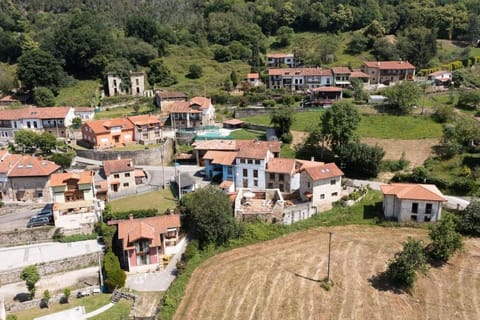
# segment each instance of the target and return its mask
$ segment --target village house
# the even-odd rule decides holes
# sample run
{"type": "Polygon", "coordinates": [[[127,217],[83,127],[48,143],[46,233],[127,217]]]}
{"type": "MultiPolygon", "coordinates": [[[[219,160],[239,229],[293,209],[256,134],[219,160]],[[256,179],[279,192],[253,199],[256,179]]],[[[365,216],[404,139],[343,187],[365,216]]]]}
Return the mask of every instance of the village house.
{"type": "Polygon", "coordinates": [[[156,144],[160,143],[163,137],[162,133],[162,129],[163,125],[161,121],[158,117],[154,115],[149,114],[147,115],[143,115],[131,116],[127,118],[133,125],[134,129],[134,140],[139,143],[145,145],[152,144],[156,144]]]}
{"type": "Polygon", "coordinates": [[[172,104],[169,111],[170,115],[170,120],[173,128],[177,129],[194,128],[196,127],[213,125],[215,122],[215,108],[211,103],[211,99],[203,97],[194,97],[188,101],[176,102],[172,104]]]}
{"type": "Polygon", "coordinates": [[[91,107],[75,107],[74,110],[74,115],[82,120],[82,122],[91,121],[89,120],[94,120],[95,113],[95,109],[91,107]]]}
{"type": "Polygon", "coordinates": [[[343,99],[343,89],[339,87],[333,86],[327,87],[320,87],[312,89],[310,93],[308,104],[311,106],[315,106],[328,107],[332,105],[337,101],[343,99]]]}
{"type": "Polygon", "coordinates": [[[13,96],[9,95],[5,95],[7,96],[3,96],[0,100],[0,106],[9,106],[13,104],[20,103],[20,100],[16,99],[13,96]]]}
{"type": "Polygon", "coordinates": [[[107,223],[110,225],[117,225],[117,239],[120,244],[121,252],[119,259],[123,268],[130,272],[143,272],[160,270],[163,257],[177,253],[179,249],[179,244],[180,240],[179,235],[181,225],[180,220],[180,215],[167,215],[134,219],[132,215],[127,220],[112,220],[107,223]]]}
{"type": "Polygon", "coordinates": [[[436,86],[448,86],[451,84],[452,80],[452,76],[453,76],[451,71],[440,70],[432,73],[428,74],[427,79],[429,82],[436,86]]]}
{"type": "Polygon", "coordinates": [[[312,207],[316,207],[319,212],[323,209],[331,207],[332,203],[339,200],[341,197],[342,186],[341,188],[341,180],[343,173],[336,165],[335,163],[319,163],[316,165],[310,163],[301,170],[300,177],[300,197],[305,201],[310,201],[312,207]]]}
{"type": "Polygon", "coordinates": [[[171,105],[176,102],[186,102],[188,99],[186,95],[182,92],[155,91],[155,95],[154,100],[154,104],[163,112],[169,112],[170,108],[171,105]]]}
{"type": "Polygon", "coordinates": [[[350,82],[351,72],[350,68],[346,67],[333,67],[331,69],[334,81],[334,85],[338,87],[345,88],[350,86],[351,84],[350,82]]]}
{"type": "Polygon", "coordinates": [[[278,188],[282,192],[290,193],[295,191],[299,189],[300,181],[300,175],[298,172],[298,163],[296,159],[282,158],[274,158],[269,160],[265,171],[266,175],[265,179],[266,181],[266,188],[271,189],[278,188]]]}
{"type": "Polygon", "coordinates": [[[400,81],[409,80],[414,80],[415,72],[415,67],[407,61],[398,60],[400,61],[367,61],[363,63],[362,71],[370,76],[370,84],[378,84],[389,85],[394,84],[400,81]]]}
{"type": "Polygon", "coordinates": [[[0,177],[2,184],[2,199],[5,201],[30,201],[49,202],[51,199],[48,184],[51,174],[60,171],[61,167],[50,161],[28,155],[9,154],[8,152],[2,152],[1,156],[0,171],[0,177]]]}
{"type": "Polygon", "coordinates": [[[134,96],[143,96],[145,91],[145,74],[142,72],[129,72],[130,80],[130,86],[123,86],[122,84],[123,80],[115,73],[111,73],[107,74],[107,88],[109,96],[124,95],[128,94],[134,96]]]}
{"type": "Polygon", "coordinates": [[[267,68],[281,68],[285,66],[289,68],[293,68],[296,66],[296,62],[295,57],[293,53],[270,53],[266,55],[267,59],[267,68]]]}
{"type": "Polygon", "coordinates": [[[246,78],[246,82],[251,86],[253,87],[257,87],[263,84],[261,82],[259,73],[248,73],[246,78]]]}
{"type": "Polygon", "coordinates": [[[136,193],[135,168],[131,159],[119,159],[115,160],[107,160],[103,161],[103,165],[102,169],[100,173],[107,182],[108,194],[108,199],[112,199],[127,195],[136,193]]]}
{"type": "Polygon", "coordinates": [[[271,89],[278,89],[283,88],[289,91],[302,91],[324,86],[330,86],[334,84],[333,75],[331,69],[313,68],[284,68],[280,69],[268,69],[269,80],[268,87],[271,89]]]}
{"type": "Polygon", "coordinates": [[[68,138],[68,128],[72,125],[72,121],[75,116],[73,107],[45,107],[41,108],[31,107],[26,108],[19,109],[1,110],[0,113],[0,141],[10,142],[14,140],[15,132],[22,129],[32,130],[40,133],[43,132],[50,132],[58,138],[68,138]]]}
{"type": "Polygon", "coordinates": [[[134,126],[131,121],[125,118],[113,118],[115,119],[89,121],[83,124],[81,129],[83,141],[90,145],[93,149],[104,149],[127,145],[128,144],[134,143],[134,126]]]}
{"type": "Polygon", "coordinates": [[[226,119],[228,120],[224,120],[222,124],[223,124],[223,128],[228,129],[238,129],[242,128],[245,123],[242,120],[238,119],[226,119]]]}
{"type": "Polygon", "coordinates": [[[395,219],[400,222],[410,221],[423,222],[439,221],[441,219],[442,205],[446,200],[442,194],[435,185],[428,184],[393,183],[395,184],[382,185],[381,190],[384,196],[383,203],[383,210],[386,219],[395,219]]]}
{"type": "Polygon", "coordinates": [[[55,225],[58,228],[62,228],[65,230],[81,230],[84,226],[88,229],[93,229],[95,223],[99,221],[102,207],[95,198],[94,177],[94,172],[90,171],[78,171],[80,172],[56,173],[51,175],[49,183],[51,198],[53,202],[53,210],[55,225]]]}

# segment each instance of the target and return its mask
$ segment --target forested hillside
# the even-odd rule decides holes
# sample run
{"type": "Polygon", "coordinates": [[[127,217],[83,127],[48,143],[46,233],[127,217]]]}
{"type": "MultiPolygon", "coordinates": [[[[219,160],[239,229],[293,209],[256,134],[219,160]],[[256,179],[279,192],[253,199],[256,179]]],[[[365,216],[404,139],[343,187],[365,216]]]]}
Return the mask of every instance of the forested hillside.
{"type": "MultiPolygon", "coordinates": [[[[315,66],[351,63],[350,58],[338,60],[341,55],[383,60],[407,59],[419,68],[433,67],[452,60],[462,60],[471,55],[468,48],[452,55],[438,54],[437,39],[455,40],[476,45],[480,35],[480,2],[476,0],[405,0],[323,0],[262,0],[256,1],[226,0],[4,0],[0,3],[0,62],[17,65],[18,78],[27,90],[39,87],[47,87],[56,95],[60,87],[69,85],[75,79],[100,79],[107,71],[123,75],[130,70],[142,69],[147,71],[150,85],[169,86],[179,81],[171,71],[176,65],[168,65],[164,58],[185,48],[193,48],[215,63],[238,61],[240,68],[248,64],[252,70],[262,71],[266,51],[294,51],[301,64],[315,66]]],[[[14,77],[7,76],[10,69],[1,64],[0,71],[1,79],[0,90],[5,92],[15,86],[14,77]]]]}

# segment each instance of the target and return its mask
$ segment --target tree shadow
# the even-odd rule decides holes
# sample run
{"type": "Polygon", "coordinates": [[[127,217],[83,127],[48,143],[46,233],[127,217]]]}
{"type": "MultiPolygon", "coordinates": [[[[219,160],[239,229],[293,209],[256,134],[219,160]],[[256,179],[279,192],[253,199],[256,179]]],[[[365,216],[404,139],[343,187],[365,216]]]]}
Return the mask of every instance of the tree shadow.
{"type": "Polygon", "coordinates": [[[31,300],[31,298],[30,293],[27,293],[23,292],[15,295],[14,300],[15,301],[24,302],[30,300],[31,300]]]}
{"type": "Polygon", "coordinates": [[[298,273],[294,273],[295,276],[311,281],[316,282],[321,282],[324,280],[320,279],[315,279],[302,275],[298,273]]]}
{"type": "Polygon", "coordinates": [[[406,292],[390,283],[386,274],[386,272],[382,272],[369,278],[368,280],[372,287],[380,291],[396,293],[394,294],[401,294],[406,292]]]}
{"type": "Polygon", "coordinates": [[[377,202],[371,205],[365,205],[363,208],[363,219],[375,219],[373,218],[383,219],[382,202],[377,202]]]}

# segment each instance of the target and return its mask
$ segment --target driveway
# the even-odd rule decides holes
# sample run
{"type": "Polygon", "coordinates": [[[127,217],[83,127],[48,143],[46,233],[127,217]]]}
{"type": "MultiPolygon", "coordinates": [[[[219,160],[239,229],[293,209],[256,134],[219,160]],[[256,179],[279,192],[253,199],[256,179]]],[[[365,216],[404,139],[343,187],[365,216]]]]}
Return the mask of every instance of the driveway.
{"type": "Polygon", "coordinates": [[[153,292],[160,291],[166,291],[170,285],[176,277],[176,263],[181,257],[187,245],[188,242],[185,237],[181,242],[181,248],[177,254],[171,259],[168,265],[165,270],[146,273],[131,274],[127,274],[126,287],[132,289],[139,291],[149,291],[153,292]]]}

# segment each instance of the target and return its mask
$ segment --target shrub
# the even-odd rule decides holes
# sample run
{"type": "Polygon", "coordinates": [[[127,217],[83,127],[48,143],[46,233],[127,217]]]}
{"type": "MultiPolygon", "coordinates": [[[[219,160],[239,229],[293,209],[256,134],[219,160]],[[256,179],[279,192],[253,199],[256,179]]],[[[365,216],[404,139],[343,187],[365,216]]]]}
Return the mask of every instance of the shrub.
{"type": "Polygon", "coordinates": [[[69,299],[71,295],[71,289],[69,288],[65,288],[63,291],[63,295],[65,303],[69,303],[69,299]]]}
{"type": "Polygon", "coordinates": [[[197,79],[201,77],[203,73],[203,70],[201,66],[197,64],[191,64],[189,67],[189,72],[187,76],[188,78],[193,79],[197,79]]]}
{"type": "Polygon", "coordinates": [[[214,51],[214,59],[219,62],[227,62],[232,60],[232,54],[229,48],[228,47],[218,46],[214,51]]]}
{"type": "Polygon", "coordinates": [[[269,108],[274,107],[276,103],[275,100],[271,99],[267,99],[263,101],[262,104],[265,108],[269,108]]]}
{"type": "Polygon", "coordinates": [[[282,142],[286,144],[290,144],[293,140],[293,136],[291,132],[286,132],[282,134],[281,138],[282,142]]]}
{"type": "Polygon", "coordinates": [[[429,235],[432,242],[428,245],[428,253],[431,258],[439,261],[444,263],[448,261],[451,256],[457,251],[463,248],[463,240],[461,235],[455,231],[455,224],[454,217],[450,215],[445,215],[441,220],[441,221],[431,227],[429,235]]]}
{"type": "Polygon", "coordinates": [[[27,288],[30,294],[30,296],[32,299],[35,295],[35,287],[36,283],[40,280],[40,276],[38,272],[37,268],[35,265],[31,265],[24,268],[21,273],[20,278],[26,282],[27,288]]]}
{"type": "Polygon", "coordinates": [[[476,236],[480,236],[480,201],[472,201],[466,208],[465,210],[458,215],[457,219],[456,230],[466,235],[476,236]]]}
{"type": "Polygon", "coordinates": [[[349,89],[344,89],[343,92],[343,98],[352,98],[353,96],[353,91],[349,89]]]}
{"type": "Polygon", "coordinates": [[[120,264],[117,256],[110,250],[105,254],[103,265],[103,270],[105,278],[105,286],[108,292],[112,292],[116,288],[120,288],[124,286],[126,279],[126,275],[124,271],[120,268],[120,264]]]}

